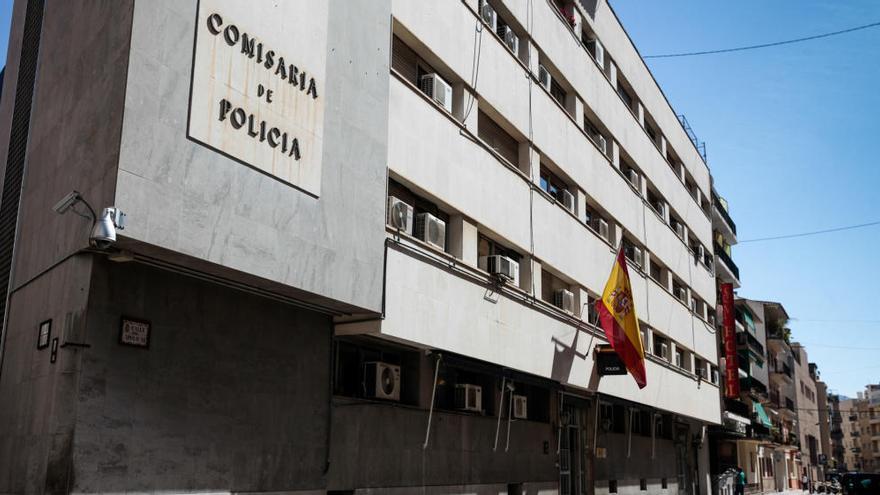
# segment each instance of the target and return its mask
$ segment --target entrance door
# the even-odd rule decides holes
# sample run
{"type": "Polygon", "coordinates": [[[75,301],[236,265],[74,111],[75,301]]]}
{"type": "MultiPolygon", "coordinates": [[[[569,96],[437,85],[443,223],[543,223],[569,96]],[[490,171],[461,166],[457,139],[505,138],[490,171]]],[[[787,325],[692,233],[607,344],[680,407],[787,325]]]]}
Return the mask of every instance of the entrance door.
{"type": "Polygon", "coordinates": [[[588,446],[586,427],[586,409],[572,405],[565,405],[562,412],[560,437],[559,460],[560,477],[559,488],[559,495],[588,495],[588,467],[587,458],[588,446]]]}
{"type": "Polygon", "coordinates": [[[675,424],[675,448],[678,489],[679,495],[694,495],[693,488],[693,483],[692,468],[688,454],[688,434],[689,428],[687,425],[675,424]]]}

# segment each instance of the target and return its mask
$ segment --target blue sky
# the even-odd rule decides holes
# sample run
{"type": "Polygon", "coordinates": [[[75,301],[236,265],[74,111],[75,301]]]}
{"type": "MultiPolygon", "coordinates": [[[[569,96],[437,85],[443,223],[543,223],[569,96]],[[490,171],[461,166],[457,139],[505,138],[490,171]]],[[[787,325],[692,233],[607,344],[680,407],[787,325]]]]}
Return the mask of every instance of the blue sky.
{"type": "MultiPolygon", "coordinates": [[[[649,66],[678,114],[684,113],[700,138],[707,142],[709,162],[719,194],[728,198],[740,240],[817,230],[880,220],[878,144],[880,137],[880,27],[829,38],[780,47],[734,53],[672,59],[648,59],[649,66]]],[[[852,396],[867,383],[880,381],[880,293],[878,289],[880,226],[826,235],[734,246],[734,260],[741,269],[741,297],[781,301],[794,320],[791,325],[795,339],[806,344],[810,360],[816,362],[830,389],[852,396]]],[[[717,49],[797,38],[880,21],[880,3],[872,0],[838,2],[795,0],[722,2],[615,0],[611,3],[642,55],[717,49]]]]}
{"type": "MultiPolygon", "coordinates": [[[[880,220],[880,203],[875,194],[880,185],[880,166],[877,162],[880,125],[880,27],[817,41],[745,52],[676,59],[649,60],[649,65],[677,112],[686,115],[701,139],[707,141],[709,161],[720,194],[729,200],[741,240],[880,220]]],[[[829,388],[852,396],[868,382],[880,383],[880,291],[877,287],[880,264],[875,247],[880,241],[880,228],[876,227],[822,236],[741,245],[734,248],[734,259],[741,269],[743,297],[781,301],[795,320],[791,323],[795,338],[807,345],[811,361],[817,362],[829,388]]],[[[880,4],[874,0],[837,2],[798,0],[711,2],[692,0],[612,0],[613,6],[643,55],[730,47],[795,38],[880,21],[880,4]]],[[[0,0],[0,53],[6,53],[12,0],[0,0]]]]}

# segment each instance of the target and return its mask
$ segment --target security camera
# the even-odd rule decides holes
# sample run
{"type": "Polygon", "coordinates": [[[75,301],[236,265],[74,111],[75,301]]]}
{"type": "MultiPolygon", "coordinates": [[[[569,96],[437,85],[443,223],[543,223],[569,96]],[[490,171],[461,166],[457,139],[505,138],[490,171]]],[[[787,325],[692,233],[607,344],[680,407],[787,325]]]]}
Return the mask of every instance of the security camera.
{"type": "Polygon", "coordinates": [[[100,218],[99,217],[95,223],[90,236],[90,243],[93,247],[103,250],[108,248],[116,242],[116,230],[124,230],[125,218],[125,214],[120,210],[114,207],[103,208],[100,218]]]}
{"type": "Polygon", "coordinates": [[[77,191],[72,191],[63,197],[53,208],[54,211],[59,214],[63,214],[69,209],[78,201],[81,199],[81,194],[77,191]]]}

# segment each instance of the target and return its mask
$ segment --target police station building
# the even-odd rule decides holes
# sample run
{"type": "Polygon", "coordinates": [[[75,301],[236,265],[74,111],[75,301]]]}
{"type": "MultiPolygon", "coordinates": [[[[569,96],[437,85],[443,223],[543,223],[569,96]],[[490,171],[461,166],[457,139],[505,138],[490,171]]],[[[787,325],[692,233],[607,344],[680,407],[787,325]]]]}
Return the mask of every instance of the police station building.
{"type": "Polygon", "coordinates": [[[0,351],[0,494],[39,493],[633,494],[695,495],[709,492],[707,427],[720,421],[709,169],[605,0],[54,0],[16,0],[0,105],[2,196],[0,203],[0,283],[3,324],[0,351]],[[625,251],[646,354],[647,388],[596,356],[606,342],[593,309],[621,245],[625,251]]]}

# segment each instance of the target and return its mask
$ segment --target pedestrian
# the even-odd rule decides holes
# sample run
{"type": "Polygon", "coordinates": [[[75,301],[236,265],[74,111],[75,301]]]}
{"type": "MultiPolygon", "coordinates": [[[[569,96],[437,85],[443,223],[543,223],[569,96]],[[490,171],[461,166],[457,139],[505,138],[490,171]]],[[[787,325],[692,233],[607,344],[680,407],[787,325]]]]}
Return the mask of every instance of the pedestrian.
{"type": "Polygon", "coordinates": [[[744,490],[746,482],[746,477],[744,471],[740,466],[736,468],[737,471],[735,477],[735,495],[744,495],[744,490]]]}
{"type": "Polygon", "coordinates": [[[802,490],[805,492],[811,492],[809,479],[806,473],[805,472],[802,476],[802,490]]]}

